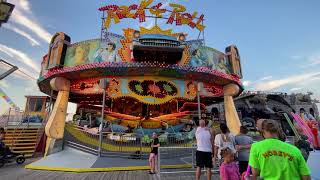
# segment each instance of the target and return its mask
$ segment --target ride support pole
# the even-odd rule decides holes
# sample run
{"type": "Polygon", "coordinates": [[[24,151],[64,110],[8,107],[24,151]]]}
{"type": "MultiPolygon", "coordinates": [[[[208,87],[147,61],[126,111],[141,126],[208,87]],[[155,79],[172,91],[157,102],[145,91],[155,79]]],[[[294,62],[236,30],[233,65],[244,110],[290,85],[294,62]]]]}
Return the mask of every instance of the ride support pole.
{"type": "Polygon", "coordinates": [[[201,118],[201,113],[200,98],[200,83],[198,83],[197,86],[197,96],[198,110],[198,115],[200,121],[201,118]]]}
{"type": "Polygon", "coordinates": [[[105,104],[106,92],[104,88],[103,95],[102,107],[101,118],[101,122],[99,128],[99,145],[98,156],[101,157],[102,147],[103,132],[102,131],[103,129],[104,115],[105,104]]]}

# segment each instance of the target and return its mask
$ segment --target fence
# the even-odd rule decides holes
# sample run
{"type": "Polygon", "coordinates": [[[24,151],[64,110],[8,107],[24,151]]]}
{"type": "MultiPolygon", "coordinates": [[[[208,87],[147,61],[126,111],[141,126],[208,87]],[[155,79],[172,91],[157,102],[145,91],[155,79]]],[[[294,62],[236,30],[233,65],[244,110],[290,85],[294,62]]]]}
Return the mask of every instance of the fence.
{"type": "MultiPolygon", "coordinates": [[[[103,135],[101,147],[102,150],[101,155],[110,157],[114,156],[118,157],[141,158],[146,158],[151,149],[149,144],[152,142],[152,138],[148,135],[143,135],[132,133],[123,133],[107,132],[103,132],[103,135]]],[[[71,123],[66,125],[65,141],[72,142],[95,150],[99,150],[99,133],[97,128],[90,129],[75,125],[71,123]]],[[[180,132],[178,133],[164,133],[159,136],[159,139],[161,147],[168,147],[172,146],[185,147],[191,147],[194,140],[194,132],[180,132]]]]}
{"type": "MultiPolygon", "coordinates": [[[[186,174],[189,173],[193,173],[193,175],[196,171],[196,148],[194,145],[191,147],[159,147],[158,154],[157,168],[158,174],[160,177],[160,180],[163,175],[169,175],[182,173],[186,174]]],[[[213,173],[218,173],[218,169],[215,166],[212,170],[213,173]]],[[[204,172],[205,170],[206,169],[201,170],[204,172]]]]}
{"type": "Polygon", "coordinates": [[[0,116],[0,126],[2,127],[6,127],[10,125],[16,125],[20,123],[24,116],[24,115],[23,111],[17,110],[13,108],[9,108],[5,113],[0,116]]]}

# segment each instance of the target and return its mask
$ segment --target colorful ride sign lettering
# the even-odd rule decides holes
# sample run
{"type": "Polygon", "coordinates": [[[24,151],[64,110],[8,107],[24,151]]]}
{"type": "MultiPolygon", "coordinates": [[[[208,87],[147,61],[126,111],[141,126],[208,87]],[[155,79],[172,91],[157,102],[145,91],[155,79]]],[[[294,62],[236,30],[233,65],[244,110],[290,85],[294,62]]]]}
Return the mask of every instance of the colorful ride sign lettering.
{"type": "Polygon", "coordinates": [[[204,15],[202,14],[197,18],[198,12],[191,13],[186,13],[186,7],[182,5],[170,3],[169,5],[173,10],[161,9],[162,3],[158,3],[157,5],[151,5],[154,0],[142,0],[139,5],[133,4],[129,6],[125,6],[109,5],[99,8],[99,11],[104,11],[108,17],[105,18],[104,27],[109,29],[112,19],[115,24],[119,23],[121,19],[126,18],[131,18],[136,19],[138,18],[140,23],[145,22],[146,16],[146,10],[149,10],[150,16],[147,17],[162,18],[166,15],[168,17],[167,24],[173,24],[174,20],[176,25],[187,25],[192,28],[196,28],[201,31],[203,31],[205,27],[203,24],[204,19],[204,15]]]}

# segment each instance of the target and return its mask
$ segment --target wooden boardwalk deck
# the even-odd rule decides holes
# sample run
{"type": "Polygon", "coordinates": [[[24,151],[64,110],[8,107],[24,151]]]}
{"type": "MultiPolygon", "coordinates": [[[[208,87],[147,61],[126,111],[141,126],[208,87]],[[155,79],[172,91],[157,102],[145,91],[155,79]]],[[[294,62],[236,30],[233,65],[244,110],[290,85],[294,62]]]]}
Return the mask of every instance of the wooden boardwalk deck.
{"type": "MultiPolygon", "coordinates": [[[[75,173],[55,171],[40,171],[24,169],[24,166],[19,166],[14,163],[12,164],[7,164],[2,168],[0,168],[0,179],[3,180],[160,180],[160,177],[157,175],[150,175],[145,171],[124,171],[104,172],[82,173],[75,173]]],[[[185,173],[183,174],[175,174],[161,175],[161,180],[194,180],[195,178],[194,173],[185,173]]],[[[219,175],[214,175],[212,179],[217,180],[219,179],[219,175]]],[[[27,164],[33,161],[35,160],[27,160],[27,164]]],[[[204,175],[201,179],[205,179],[204,175]]]]}

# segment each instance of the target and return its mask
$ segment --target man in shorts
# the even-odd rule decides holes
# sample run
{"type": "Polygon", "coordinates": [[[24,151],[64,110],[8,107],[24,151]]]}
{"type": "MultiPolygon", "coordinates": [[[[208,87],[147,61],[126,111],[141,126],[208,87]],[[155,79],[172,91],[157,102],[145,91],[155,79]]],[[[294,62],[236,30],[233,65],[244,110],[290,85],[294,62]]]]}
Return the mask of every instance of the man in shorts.
{"type": "Polygon", "coordinates": [[[197,168],[196,173],[196,180],[200,180],[201,173],[201,169],[205,167],[207,172],[207,180],[211,180],[211,174],[212,176],[211,170],[213,166],[212,159],[212,151],[214,143],[213,144],[214,139],[213,134],[211,131],[211,129],[206,127],[205,125],[205,121],[200,119],[199,123],[199,127],[197,127],[196,134],[197,147],[196,158],[196,164],[197,168]]]}
{"type": "Polygon", "coordinates": [[[150,168],[149,174],[155,174],[155,170],[157,158],[158,151],[158,147],[160,147],[160,145],[158,137],[156,133],[154,132],[152,135],[153,140],[151,144],[151,150],[149,158],[149,162],[150,168]]]}

